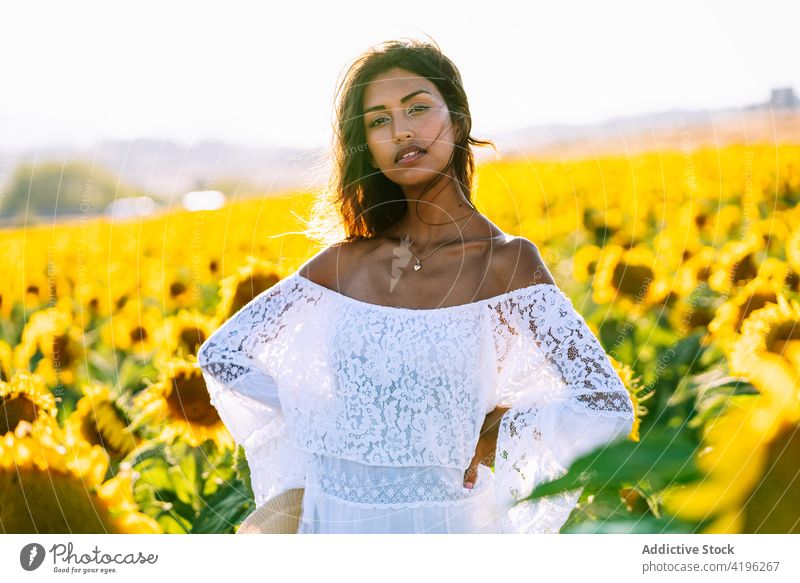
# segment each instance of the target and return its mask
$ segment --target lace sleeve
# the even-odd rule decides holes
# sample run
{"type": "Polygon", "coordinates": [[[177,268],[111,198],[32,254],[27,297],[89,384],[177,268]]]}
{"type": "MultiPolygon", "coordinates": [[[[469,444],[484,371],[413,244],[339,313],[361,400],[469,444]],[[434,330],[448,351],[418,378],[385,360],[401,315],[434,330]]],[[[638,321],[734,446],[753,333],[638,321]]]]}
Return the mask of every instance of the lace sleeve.
{"type": "Polygon", "coordinates": [[[274,368],[280,349],[288,343],[287,330],[292,303],[281,281],[255,298],[220,326],[201,346],[197,355],[198,364],[202,371],[211,400],[221,419],[237,444],[243,445],[251,472],[251,480],[257,506],[284,490],[303,487],[305,479],[305,455],[289,441],[274,368]]]}
{"type": "Polygon", "coordinates": [[[496,395],[496,403],[511,407],[503,417],[499,426],[495,463],[495,485],[497,498],[517,532],[534,533],[557,533],[566,521],[580,496],[583,488],[535,500],[524,500],[537,484],[560,477],[577,457],[629,433],[634,419],[632,400],[599,342],[567,296],[555,285],[544,284],[527,288],[520,295],[494,306],[499,334],[514,340],[516,356],[496,395]]]}

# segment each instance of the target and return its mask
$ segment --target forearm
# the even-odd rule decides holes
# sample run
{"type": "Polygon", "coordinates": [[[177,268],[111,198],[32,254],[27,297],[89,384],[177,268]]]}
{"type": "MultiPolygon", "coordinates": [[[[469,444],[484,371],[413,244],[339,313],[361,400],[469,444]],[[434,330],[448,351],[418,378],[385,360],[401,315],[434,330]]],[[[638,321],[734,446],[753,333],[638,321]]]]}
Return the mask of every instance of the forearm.
{"type": "Polygon", "coordinates": [[[481,429],[480,440],[482,446],[480,451],[485,455],[481,461],[484,465],[491,466],[494,464],[494,460],[500,422],[504,414],[511,408],[498,406],[486,416],[484,423],[481,429]]]}

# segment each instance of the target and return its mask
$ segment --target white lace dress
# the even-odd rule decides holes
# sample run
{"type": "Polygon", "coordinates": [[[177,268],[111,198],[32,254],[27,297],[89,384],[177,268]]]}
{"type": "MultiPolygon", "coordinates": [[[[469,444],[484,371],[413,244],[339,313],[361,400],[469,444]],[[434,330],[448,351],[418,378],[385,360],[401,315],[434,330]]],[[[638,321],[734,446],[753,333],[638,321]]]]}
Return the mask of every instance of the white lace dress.
{"type": "Polygon", "coordinates": [[[214,406],[235,440],[245,448],[257,506],[288,488],[305,487],[299,533],[557,533],[574,507],[581,490],[534,501],[522,501],[537,484],[563,474],[573,459],[600,445],[627,436],[633,424],[633,407],[629,396],[598,341],[565,294],[553,284],[536,284],[473,303],[433,309],[414,309],[385,306],[357,300],[316,283],[295,272],[262,293],[228,320],[203,343],[197,355],[214,406]],[[464,488],[464,473],[474,455],[484,417],[500,404],[510,407],[499,427],[494,471],[481,464],[475,489],[464,488]]]}

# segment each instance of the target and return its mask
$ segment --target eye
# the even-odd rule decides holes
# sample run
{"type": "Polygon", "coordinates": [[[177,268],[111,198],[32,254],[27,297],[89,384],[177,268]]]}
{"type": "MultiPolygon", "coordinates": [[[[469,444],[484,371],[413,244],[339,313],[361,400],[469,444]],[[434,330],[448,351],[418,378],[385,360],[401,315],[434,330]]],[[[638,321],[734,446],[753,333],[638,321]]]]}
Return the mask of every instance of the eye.
{"type": "MultiPolygon", "coordinates": [[[[416,104],[409,109],[413,112],[418,110],[423,111],[429,109],[429,106],[420,104],[416,104]]],[[[380,120],[385,119],[382,117],[378,117],[373,120],[369,125],[370,128],[377,127],[380,120]]]]}

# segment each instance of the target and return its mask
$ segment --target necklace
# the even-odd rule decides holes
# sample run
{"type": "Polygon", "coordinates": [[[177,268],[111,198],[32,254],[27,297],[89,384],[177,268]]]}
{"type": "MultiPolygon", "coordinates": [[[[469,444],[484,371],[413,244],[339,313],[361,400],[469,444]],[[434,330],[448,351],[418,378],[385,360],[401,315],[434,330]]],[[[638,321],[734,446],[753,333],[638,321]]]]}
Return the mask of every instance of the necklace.
{"type": "Polygon", "coordinates": [[[420,258],[414,254],[411,250],[411,244],[414,242],[409,242],[409,251],[414,258],[415,258],[415,262],[413,266],[414,270],[417,271],[422,268],[421,261],[429,257],[444,245],[453,241],[459,238],[470,221],[477,211],[478,210],[473,208],[473,211],[470,215],[464,226],[459,229],[459,234],[452,239],[444,242],[438,245],[434,250],[427,254],[422,258],[420,258]]]}

